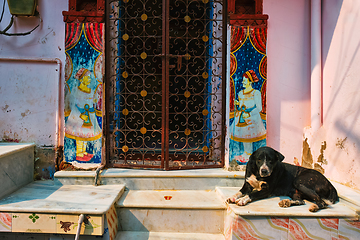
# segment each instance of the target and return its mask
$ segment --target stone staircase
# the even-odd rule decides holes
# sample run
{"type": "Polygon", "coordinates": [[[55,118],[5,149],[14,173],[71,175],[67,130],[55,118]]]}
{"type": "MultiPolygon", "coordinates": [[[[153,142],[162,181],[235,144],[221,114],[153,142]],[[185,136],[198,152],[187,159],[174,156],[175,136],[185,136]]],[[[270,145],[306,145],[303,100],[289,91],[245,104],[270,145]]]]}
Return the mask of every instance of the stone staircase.
{"type": "MultiPolygon", "coordinates": [[[[239,190],[244,180],[244,172],[229,172],[222,169],[212,169],[173,171],[166,171],[123,169],[107,169],[102,172],[99,179],[101,184],[109,185],[114,184],[122,184],[126,186],[125,192],[115,204],[118,217],[118,230],[115,240],[141,240],[210,239],[307,239],[360,239],[360,226],[359,222],[360,204],[360,192],[334,182],[340,196],[340,202],[316,213],[308,212],[310,202],[305,205],[289,208],[279,208],[277,203],[285,197],[275,197],[254,202],[242,208],[233,204],[228,206],[224,203],[225,199],[239,190]]],[[[94,172],[58,172],[55,179],[63,184],[93,184],[95,176],[94,172]]]]}
{"type": "Polygon", "coordinates": [[[214,239],[218,240],[223,239],[225,210],[226,206],[217,195],[214,191],[196,190],[163,190],[131,190],[126,192],[117,203],[118,208],[119,224],[120,230],[118,234],[117,240],[134,239],[214,239]]]}
{"type": "MultiPolygon", "coordinates": [[[[227,206],[215,190],[215,186],[230,187],[237,188],[243,184],[243,173],[235,172],[230,172],[220,169],[185,170],[173,171],[139,170],[117,169],[109,169],[103,171],[100,176],[100,183],[108,185],[115,184],[124,184],[127,188],[116,204],[118,219],[118,232],[115,240],[147,239],[152,240],[193,239],[224,240],[224,225],[227,206]]],[[[58,172],[55,179],[63,184],[89,184],[93,182],[95,177],[92,172],[58,172]]]]}
{"type": "Polygon", "coordinates": [[[192,239],[196,240],[264,239],[360,239],[359,215],[360,211],[360,192],[334,182],[340,196],[340,202],[316,213],[308,212],[309,204],[290,208],[279,208],[277,203],[285,197],[275,197],[254,202],[244,207],[225,204],[225,199],[239,190],[244,180],[244,172],[230,172],[223,169],[211,169],[170,171],[123,169],[107,169],[102,171],[98,178],[99,186],[94,186],[96,175],[95,171],[61,171],[56,173],[54,181],[44,182],[40,181],[32,182],[30,178],[26,178],[20,173],[30,173],[33,145],[18,145],[16,151],[9,145],[0,149],[0,160],[4,165],[2,179],[3,183],[12,188],[0,200],[0,239],[34,239],[67,240],[74,239],[75,226],[80,214],[86,214],[94,225],[90,226],[82,225],[80,239],[93,240],[97,239],[110,240],[171,240],[192,239]],[[64,233],[64,229],[59,225],[63,219],[73,224],[73,228],[64,233]],[[15,230],[21,225],[20,220],[30,222],[34,229],[15,230]],[[37,220],[45,217],[51,219],[43,223],[37,220]],[[24,233],[30,230],[44,233],[24,233]],[[9,223],[4,229],[1,223],[9,223]],[[11,167],[5,164],[16,163],[11,167]],[[95,227],[99,230],[96,234],[95,227]],[[48,229],[44,231],[46,224],[48,229]],[[95,223],[96,218],[99,222],[95,223]]]}

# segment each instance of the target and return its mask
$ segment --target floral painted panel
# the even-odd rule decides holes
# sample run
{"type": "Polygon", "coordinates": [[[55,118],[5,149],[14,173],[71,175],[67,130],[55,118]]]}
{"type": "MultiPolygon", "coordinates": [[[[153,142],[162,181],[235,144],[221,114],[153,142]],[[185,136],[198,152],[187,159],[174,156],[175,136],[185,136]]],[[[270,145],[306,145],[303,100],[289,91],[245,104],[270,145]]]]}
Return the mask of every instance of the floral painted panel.
{"type": "Polygon", "coordinates": [[[109,236],[109,240],[114,240],[118,231],[118,218],[115,205],[112,205],[108,212],[106,214],[106,220],[109,236]]]}
{"type": "Polygon", "coordinates": [[[11,232],[12,224],[12,215],[9,213],[0,213],[0,232],[11,232]]]}
{"type": "Polygon", "coordinates": [[[225,240],[236,239],[283,239],[293,240],[304,239],[317,239],[321,240],[332,239],[360,239],[360,221],[355,219],[337,218],[310,218],[306,217],[302,218],[282,217],[244,217],[236,215],[232,212],[228,211],[227,216],[229,222],[225,227],[225,240]]]}
{"type": "Polygon", "coordinates": [[[228,214],[228,218],[232,220],[232,224],[226,228],[225,240],[236,239],[287,239],[291,240],[296,239],[317,239],[321,240],[330,239],[360,239],[359,220],[354,220],[343,218],[310,218],[306,217],[302,218],[280,217],[242,217],[234,214],[230,215],[228,214]]]}
{"type": "Polygon", "coordinates": [[[66,49],[65,84],[65,125],[64,156],[66,162],[87,163],[101,163],[101,158],[102,116],[102,94],[104,70],[103,61],[104,63],[103,49],[104,23],[68,23],[66,26],[66,34],[65,45],[66,49]]]}
{"type": "Polygon", "coordinates": [[[236,160],[238,164],[243,165],[247,163],[251,154],[260,147],[266,145],[266,92],[267,70],[266,42],[267,32],[267,28],[231,26],[231,43],[230,66],[230,116],[230,162],[236,160]]]}
{"type": "MultiPolygon", "coordinates": [[[[61,234],[76,234],[78,228],[79,216],[77,215],[63,215],[59,214],[57,215],[56,226],[56,231],[54,232],[61,234]]],[[[80,234],[89,235],[103,235],[104,231],[104,218],[102,215],[96,216],[92,216],[86,215],[88,223],[90,224],[82,224],[81,227],[80,234]]]]}
{"type": "Polygon", "coordinates": [[[54,214],[49,214],[29,213],[13,213],[12,216],[12,232],[25,232],[48,233],[55,233],[56,231],[56,215],[54,214]]]}

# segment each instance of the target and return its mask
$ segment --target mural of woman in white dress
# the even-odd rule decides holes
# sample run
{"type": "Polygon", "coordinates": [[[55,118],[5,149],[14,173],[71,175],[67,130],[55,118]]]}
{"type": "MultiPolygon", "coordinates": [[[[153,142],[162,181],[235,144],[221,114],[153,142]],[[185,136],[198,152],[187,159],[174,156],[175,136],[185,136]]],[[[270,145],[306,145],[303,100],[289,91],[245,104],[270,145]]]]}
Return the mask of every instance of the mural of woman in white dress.
{"type": "Polygon", "coordinates": [[[241,156],[243,161],[247,162],[249,158],[253,151],[253,142],[257,142],[266,138],[266,130],[260,115],[262,109],[261,92],[253,88],[252,84],[259,81],[259,80],[256,74],[253,70],[248,70],[241,76],[243,77],[242,84],[243,89],[239,91],[237,98],[235,97],[234,103],[235,107],[235,113],[234,120],[230,127],[231,131],[230,138],[235,141],[243,144],[244,150],[241,156]]]}

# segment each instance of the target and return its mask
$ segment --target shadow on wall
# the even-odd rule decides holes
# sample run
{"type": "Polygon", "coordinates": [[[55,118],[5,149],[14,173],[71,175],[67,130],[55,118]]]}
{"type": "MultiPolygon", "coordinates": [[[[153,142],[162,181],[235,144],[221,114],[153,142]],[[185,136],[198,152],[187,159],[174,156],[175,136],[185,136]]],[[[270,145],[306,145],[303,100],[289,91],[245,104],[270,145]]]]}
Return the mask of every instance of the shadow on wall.
{"type": "MultiPolygon", "coordinates": [[[[360,114],[360,110],[359,106],[360,102],[357,91],[360,87],[360,81],[352,81],[358,79],[355,75],[357,74],[358,64],[357,57],[358,59],[360,48],[359,32],[355,31],[360,20],[359,14],[353,14],[360,12],[360,7],[349,4],[346,9],[343,5],[343,1],[333,0],[328,1],[323,1],[323,10],[324,15],[323,24],[323,50],[322,54],[323,60],[323,66],[325,66],[327,61],[332,61],[336,58],[339,64],[336,65],[336,69],[330,69],[331,73],[327,74],[332,77],[333,81],[329,83],[326,89],[331,97],[329,103],[326,103],[326,110],[324,107],[324,120],[328,119],[329,122],[334,122],[334,128],[341,133],[342,139],[337,139],[336,145],[340,150],[347,151],[346,146],[346,142],[351,142],[355,148],[360,145],[359,124],[360,114]],[[333,40],[335,29],[338,24],[342,31],[338,34],[343,34],[336,40],[340,43],[335,46],[340,48],[337,55],[331,55],[332,59],[328,59],[331,44],[333,40]],[[343,17],[342,26],[338,21],[339,17],[342,7],[343,7],[343,17]],[[336,117],[334,120],[330,119],[332,115],[336,117]],[[351,5],[352,9],[347,9],[351,5]]],[[[338,160],[341,151],[336,151],[336,155],[331,157],[338,160]]]]}

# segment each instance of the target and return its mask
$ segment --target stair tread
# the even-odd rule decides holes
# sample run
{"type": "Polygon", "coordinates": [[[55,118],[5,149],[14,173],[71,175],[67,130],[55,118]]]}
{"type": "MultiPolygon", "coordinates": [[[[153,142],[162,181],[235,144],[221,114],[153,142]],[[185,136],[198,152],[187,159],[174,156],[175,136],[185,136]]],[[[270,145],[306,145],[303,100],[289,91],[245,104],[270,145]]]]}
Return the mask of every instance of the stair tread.
{"type": "Polygon", "coordinates": [[[199,190],[129,190],[124,193],[117,203],[118,206],[122,207],[145,208],[166,208],[189,209],[226,209],[226,204],[221,199],[215,191],[199,190]]]}
{"type": "MultiPolygon", "coordinates": [[[[305,205],[289,207],[290,208],[282,208],[277,205],[282,199],[289,198],[284,196],[280,197],[271,197],[264,199],[255,201],[250,203],[245,206],[238,206],[235,204],[229,204],[230,209],[237,215],[244,216],[275,216],[298,217],[311,217],[315,218],[324,217],[347,217],[352,218],[358,216],[355,210],[351,208],[340,198],[340,202],[330,205],[326,208],[314,213],[308,210],[312,203],[305,201],[305,205]]],[[[229,187],[217,187],[216,190],[224,201],[229,197],[239,191],[239,188],[229,187]]]]}
{"type": "Polygon", "coordinates": [[[221,234],[217,234],[195,233],[186,233],[164,232],[147,232],[127,231],[119,231],[115,239],[116,240],[170,240],[180,240],[184,239],[201,240],[224,240],[224,236],[221,234]]]}
{"type": "Polygon", "coordinates": [[[125,188],[125,185],[105,185],[101,186],[85,185],[63,185],[55,184],[50,180],[48,181],[35,181],[21,188],[4,198],[0,200],[0,211],[5,212],[55,213],[72,214],[105,214],[121,195],[125,188]]]}
{"type": "MultiPolygon", "coordinates": [[[[200,169],[181,170],[173,171],[152,170],[134,169],[109,168],[109,169],[104,170],[100,173],[101,178],[111,178],[115,177],[120,178],[230,178],[243,179],[245,174],[244,171],[231,172],[220,168],[200,169]]],[[[55,178],[58,177],[68,178],[75,177],[92,177],[95,173],[92,171],[87,171],[59,171],[55,173],[55,178]]]]}
{"type": "Polygon", "coordinates": [[[0,145],[0,157],[4,157],[15,153],[31,147],[35,147],[36,145],[33,143],[13,143],[1,142],[0,145]]]}

